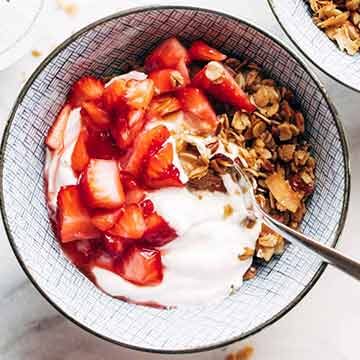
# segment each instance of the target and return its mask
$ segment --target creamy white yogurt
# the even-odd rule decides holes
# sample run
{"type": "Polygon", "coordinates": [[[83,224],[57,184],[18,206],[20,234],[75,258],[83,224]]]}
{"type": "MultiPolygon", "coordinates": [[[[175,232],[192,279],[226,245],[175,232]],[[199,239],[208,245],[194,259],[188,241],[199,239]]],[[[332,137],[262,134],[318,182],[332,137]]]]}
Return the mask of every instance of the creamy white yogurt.
{"type": "Polygon", "coordinates": [[[64,146],[62,149],[55,151],[46,150],[46,157],[45,174],[47,179],[48,195],[48,205],[52,214],[55,214],[57,206],[57,196],[62,186],[74,185],[77,184],[78,179],[71,166],[71,157],[79,135],[81,126],[80,108],[76,108],[71,111],[66,126],[64,136],[64,146]]]}
{"type": "Polygon", "coordinates": [[[153,201],[156,211],[167,220],[170,225],[177,231],[178,238],[161,248],[164,271],[163,281],[158,286],[140,287],[128,282],[110,271],[95,267],[93,271],[99,287],[112,296],[125,296],[136,302],[154,302],[166,306],[173,306],[185,304],[195,304],[220,300],[227,296],[234,289],[238,289],[242,283],[243,276],[251,264],[252,258],[243,261],[238,258],[244,251],[245,247],[254,248],[262,225],[258,221],[251,230],[240,224],[247,214],[242,195],[234,193],[230,194],[202,192],[195,194],[186,189],[166,188],[149,193],[148,197],[153,201]],[[232,215],[224,219],[224,205],[231,205],[234,211],[232,215]]]}

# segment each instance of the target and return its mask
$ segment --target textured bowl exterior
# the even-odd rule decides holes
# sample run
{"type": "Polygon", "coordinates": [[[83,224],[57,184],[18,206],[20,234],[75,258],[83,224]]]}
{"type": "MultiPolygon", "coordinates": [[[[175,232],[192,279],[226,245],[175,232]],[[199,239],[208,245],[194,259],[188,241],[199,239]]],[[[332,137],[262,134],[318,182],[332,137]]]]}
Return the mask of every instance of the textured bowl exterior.
{"type": "Polygon", "coordinates": [[[268,0],[270,6],[275,16],[285,32],[302,53],[320,69],[335,80],[356,91],[360,91],[360,52],[352,57],[339,49],[335,42],[331,41],[324,32],[313,23],[311,11],[309,4],[307,0],[268,0]]]}
{"type": "Polygon", "coordinates": [[[306,117],[308,141],[313,145],[313,152],[317,162],[317,187],[308,205],[309,210],[302,224],[302,231],[330,245],[335,245],[343,227],[348,203],[349,183],[348,154],[342,127],[333,108],[319,84],[298,59],[277,41],[252,25],[224,14],[202,9],[178,7],[157,7],[140,9],[119,13],[90,25],[73,36],[52,53],[35,72],[23,89],[10,117],[2,143],[2,186],[1,201],[3,218],[10,241],[18,260],[31,280],[39,290],[59,311],[90,332],[116,343],[141,350],[163,352],[188,352],[205,350],[225,345],[248,336],[276,320],[294,306],[314,284],[324,268],[318,258],[305,250],[289,245],[283,254],[260,268],[256,278],[246,282],[239,292],[219,302],[195,306],[183,306],[169,311],[130,304],[111,298],[99,290],[68,261],[61,252],[49,221],[45,202],[43,174],[44,162],[44,137],[64,101],[70,86],[80,77],[87,74],[104,77],[127,71],[135,62],[142,62],[146,53],[162,40],[176,34],[185,43],[201,38],[230,55],[242,58],[249,58],[264,68],[269,76],[292,89],[306,117]]]}

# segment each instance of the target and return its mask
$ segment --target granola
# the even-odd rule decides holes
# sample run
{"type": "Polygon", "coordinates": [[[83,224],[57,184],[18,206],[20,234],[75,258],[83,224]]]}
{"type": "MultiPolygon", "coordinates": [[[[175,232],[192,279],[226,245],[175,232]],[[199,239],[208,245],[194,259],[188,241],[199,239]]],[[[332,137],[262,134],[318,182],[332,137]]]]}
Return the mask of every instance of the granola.
{"type": "MultiPolygon", "coordinates": [[[[236,178],[232,162],[236,160],[256,186],[256,199],[264,210],[278,220],[296,229],[301,222],[306,211],[305,201],[314,192],[316,160],[311,156],[310,147],[302,137],[305,130],[304,116],[295,104],[292,92],[287,88],[281,86],[271,79],[267,78],[257,65],[230,58],[225,63],[243,89],[249,94],[252,103],[256,105],[257,110],[251,114],[244,111],[236,111],[229,106],[219,105],[221,115],[218,115],[219,125],[215,136],[203,138],[195,135],[184,134],[177,140],[180,160],[190,180],[188,186],[196,190],[225,191],[221,176],[228,172],[236,178]]],[[[255,252],[256,257],[268,261],[275,255],[282,254],[286,241],[264,225],[257,242],[255,252]]],[[[249,279],[255,276],[257,268],[251,267],[243,279],[249,279]]],[[[254,254],[247,248],[244,253],[239,255],[239,259],[246,259],[254,254]]],[[[224,209],[224,216],[229,213],[230,209],[224,209]]]]}
{"type": "Polygon", "coordinates": [[[313,14],[313,20],[316,25],[325,32],[328,37],[335,42],[341,50],[346,52],[350,55],[355,55],[360,50],[360,0],[336,0],[332,1],[326,0],[308,0],[313,14]]]}

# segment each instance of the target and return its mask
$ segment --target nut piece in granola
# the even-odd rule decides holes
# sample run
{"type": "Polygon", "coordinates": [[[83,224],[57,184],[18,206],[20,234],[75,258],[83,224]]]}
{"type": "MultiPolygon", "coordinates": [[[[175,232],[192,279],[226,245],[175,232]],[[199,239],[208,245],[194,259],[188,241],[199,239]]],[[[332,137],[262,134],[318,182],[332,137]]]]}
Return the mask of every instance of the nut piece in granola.
{"type": "Polygon", "coordinates": [[[291,187],[289,183],[280,172],[276,172],[270,176],[266,179],[266,183],[271,193],[274,197],[280,204],[291,212],[295,213],[300,205],[303,194],[300,192],[295,192],[291,187]]]}

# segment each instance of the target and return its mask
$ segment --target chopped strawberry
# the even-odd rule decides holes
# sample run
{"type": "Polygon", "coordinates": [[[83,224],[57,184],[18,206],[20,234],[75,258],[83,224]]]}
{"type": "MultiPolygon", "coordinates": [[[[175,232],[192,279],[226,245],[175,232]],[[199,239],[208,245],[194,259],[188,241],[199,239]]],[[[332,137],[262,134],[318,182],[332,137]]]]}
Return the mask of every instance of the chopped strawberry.
{"type": "Polygon", "coordinates": [[[90,160],[90,158],[87,149],[86,142],[87,144],[88,134],[86,128],[81,129],[81,130],[73,151],[71,159],[71,164],[72,168],[76,173],[80,173],[85,169],[88,164],[90,160]]]}
{"type": "Polygon", "coordinates": [[[145,123],[144,110],[127,110],[118,114],[111,128],[111,133],[117,145],[121,149],[126,149],[131,146],[134,141],[136,137],[141,131],[145,123]]]}
{"type": "Polygon", "coordinates": [[[145,197],[145,193],[143,189],[139,188],[135,188],[137,189],[133,189],[127,192],[126,191],[126,196],[125,203],[128,204],[137,204],[141,202],[144,198],[145,197]]]}
{"type": "Polygon", "coordinates": [[[119,111],[124,111],[129,107],[133,109],[142,109],[146,108],[149,104],[153,96],[154,92],[154,85],[152,79],[138,80],[132,79],[128,80],[118,79],[105,88],[104,95],[104,104],[105,108],[109,111],[113,111],[115,109],[119,111]]]}
{"type": "Polygon", "coordinates": [[[126,87],[126,94],[125,96],[127,105],[134,109],[144,109],[148,106],[151,101],[154,94],[154,84],[151,79],[139,80],[132,80],[127,80],[126,87]]]}
{"type": "Polygon", "coordinates": [[[125,171],[121,171],[120,175],[123,186],[125,193],[129,192],[129,191],[138,189],[139,187],[139,186],[134,176],[131,174],[125,171]]]}
{"type": "Polygon", "coordinates": [[[200,61],[222,61],[226,59],[227,57],[226,55],[211,47],[203,41],[201,40],[197,40],[192,43],[191,46],[188,51],[189,56],[191,60],[200,61]]]}
{"type": "Polygon", "coordinates": [[[98,210],[94,211],[91,215],[91,221],[96,227],[102,231],[106,231],[113,227],[123,210],[119,209],[115,209],[117,210],[98,210]]]}
{"type": "Polygon", "coordinates": [[[178,70],[182,75],[185,81],[185,84],[188,84],[190,80],[189,74],[186,65],[189,61],[188,55],[186,49],[182,45],[174,36],[162,42],[159,46],[158,46],[146,57],[145,62],[145,71],[150,72],[156,70],[169,68],[178,70]]]}
{"type": "Polygon", "coordinates": [[[214,133],[217,127],[218,123],[216,115],[210,103],[207,98],[201,90],[196,88],[189,87],[179,90],[178,94],[178,98],[186,115],[185,120],[189,122],[192,128],[203,134],[209,134],[214,133]]]}
{"type": "Polygon", "coordinates": [[[170,135],[169,130],[164,126],[160,125],[153,128],[149,130],[144,131],[136,138],[133,146],[132,151],[126,165],[125,170],[135,176],[138,176],[141,171],[143,170],[142,167],[148,158],[158,150],[167,139],[170,135]]]}
{"type": "Polygon", "coordinates": [[[142,211],[139,205],[133,204],[123,206],[122,212],[115,225],[107,232],[111,235],[118,236],[126,238],[135,239],[139,239],[143,236],[145,229],[145,223],[142,211]]]}
{"type": "Polygon", "coordinates": [[[100,132],[89,129],[89,134],[87,142],[87,150],[90,158],[103,159],[117,159],[120,157],[121,153],[119,149],[114,142],[112,137],[109,132],[105,131],[100,132]]]}
{"type": "Polygon", "coordinates": [[[114,262],[114,257],[110,255],[107,251],[103,250],[99,250],[95,255],[95,256],[91,263],[92,266],[97,266],[110,271],[114,271],[114,266],[115,260],[114,262]]]}
{"type": "Polygon", "coordinates": [[[79,189],[77,185],[62,187],[58,195],[57,201],[58,205],[57,216],[57,223],[60,240],[64,243],[76,240],[92,239],[98,237],[100,234],[97,228],[92,223],[88,212],[81,199],[79,189]]]}
{"type": "Polygon", "coordinates": [[[92,243],[94,240],[87,239],[83,240],[72,241],[61,244],[63,249],[67,256],[75,265],[81,267],[88,264],[91,260],[93,253],[93,248],[92,243]]]}
{"type": "MultiPolygon", "coordinates": [[[[141,201],[141,203],[139,204],[142,209],[145,219],[146,217],[151,215],[154,211],[154,206],[153,202],[149,199],[144,199],[146,200],[141,201]]],[[[146,223],[146,220],[145,221],[146,223]]]]}
{"type": "Polygon", "coordinates": [[[103,240],[105,248],[110,254],[114,255],[118,255],[123,253],[127,245],[127,240],[123,238],[115,236],[107,235],[105,235],[103,240]]]}
{"type": "Polygon", "coordinates": [[[181,105],[178,99],[175,97],[167,95],[162,95],[164,96],[160,96],[153,98],[153,99],[149,106],[147,110],[146,117],[149,121],[154,118],[162,117],[169,114],[180,110],[181,109],[181,105]]]}
{"type": "Polygon", "coordinates": [[[102,81],[90,76],[86,76],[79,79],[73,86],[70,92],[69,97],[69,101],[73,107],[81,106],[84,102],[97,100],[101,98],[103,94],[104,90],[104,85],[102,81]]]}
{"type": "Polygon", "coordinates": [[[170,226],[162,217],[155,213],[154,213],[149,216],[145,218],[146,228],[143,238],[146,242],[153,246],[162,246],[173,240],[177,237],[175,230],[170,227],[170,226]]]}
{"type": "Polygon", "coordinates": [[[152,188],[157,188],[171,186],[183,186],[179,178],[179,170],[172,164],[173,158],[173,147],[170,143],[163,146],[165,147],[159,149],[148,161],[146,170],[145,181],[148,186],[152,188]]]}
{"type": "Polygon", "coordinates": [[[165,172],[172,166],[173,156],[173,148],[172,144],[168,143],[164,147],[159,149],[149,160],[147,166],[146,172],[146,176],[152,178],[158,178],[164,175],[165,172]]]}
{"type": "Polygon", "coordinates": [[[181,60],[178,64],[176,68],[179,71],[183,77],[186,85],[190,84],[191,80],[190,79],[189,70],[187,66],[187,62],[185,60],[181,60]]]}
{"type": "Polygon", "coordinates": [[[128,249],[117,265],[116,268],[118,274],[128,281],[141,286],[150,286],[159,284],[163,278],[163,271],[160,252],[157,250],[135,246],[128,249]]]}
{"type": "Polygon", "coordinates": [[[61,149],[63,147],[64,139],[64,135],[66,127],[71,110],[71,106],[67,103],[61,110],[49,130],[45,142],[50,149],[55,150],[61,149]]]}
{"type": "Polygon", "coordinates": [[[106,129],[110,128],[111,120],[108,114],[100,105],[101,104],[97,104],[94,102],[85,102],[82,104],[82,108],[81,112],[84,113],[84,112],[88,115],[90,120],[94,126],[100,129],[106,129]]]}
{"type": "Polygon", "coordinates": [[[227,103],[232,105],[238,109],[250,112],[254,111],[256,108],[250,101],[246,94],[236,82],[232,75],[229,72],[221,63],[215,61],[211,61],[200,71],[195,76],[192,81],[194,86],[199,87],[219,101],[227,103]]]}
{"type": "Polygon", "coordinates": [[[105,88],[103,96],[103,100],[105,108],[109,111],[111,111],[115,109],[124,105],[124,98],[126,91],[126,80],[121,79],[117,79],[113,81],[112,80],[111,84],[106,87],[105,88]]]}
{"type": "Polygon", "coordinates": [[[125,197],[121,183],[119,170],[117,161],[111,160],[91,159],[80,180],[80,185],[82,194],[88,206],[94,208],[101,208],[112,209],[120,207],[125,202],[125,197]]]}
{"type": "Polygon", "coordinates": [[[153,71],[149,74],[149,78],[153,80],[154,84],[154,90],[156,95],[159,95],[165,93],[174,91],[185,86],[185,81],[183,77],[179,71],[172,69],[161,69],[153,71]]]}

